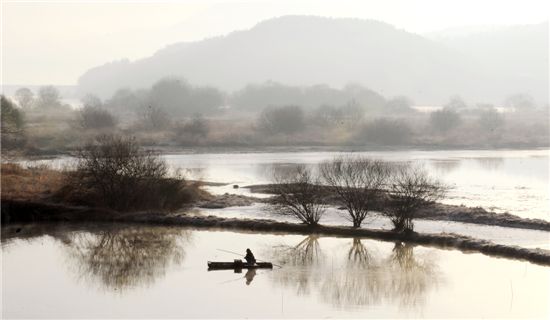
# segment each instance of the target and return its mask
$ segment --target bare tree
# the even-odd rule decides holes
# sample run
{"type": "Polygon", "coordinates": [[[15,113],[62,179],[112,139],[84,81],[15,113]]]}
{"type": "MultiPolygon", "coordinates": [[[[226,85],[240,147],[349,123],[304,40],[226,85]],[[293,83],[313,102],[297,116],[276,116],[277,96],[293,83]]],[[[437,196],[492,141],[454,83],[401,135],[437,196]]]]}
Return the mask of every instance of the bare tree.
{"type": "Polygon", "coordinates": [[[407,232],[412,231],[414,226],[413,221],[416,211],[421,207],[431,202],[438,200],[445,194],[446,188],[440,181],[429,176],[424,167],[408,163],[406,164],[397,165],[392,168],[390,181],[388,188],[389,198],[382,211],[390,219],[394,226],[394,230],[400,232],[407,232]]]}
{"type": "Polygon", "coordinates": [[[59,107],[61,106],[61,98],[59,90],[53,86],[44,86],[39,89],[38,94],[38,106],[42,108],[59,107]]]}
{"type": "Polygon", "coordinates": [[[93,94],[88,93],[83,97],[80,100],[83,106],[86,107],[100,108],[103,107],[103,103],[99,97],[93,94]]]}
{"type": "Polygon", "coordinates": [[[170,118],[168,114],[162,109],[158,107],[149,105],[151,106],[142,109],[140,113],[142,121],[146,128],[152,129],[156,130],[168,127],[170,124],[170,118]]]}
{"type": "Polygon", "coordinates": [[[76,201],[91,201],[95,206],[102,205],[118,210],[177,209],[187,202],[190,202],[193,195],[189,191],[183,178],[176,179],[168,177],[168,167],[165,161],[155,152],[141,149],[135,139],[109,135],[104,135],[96,138],[94,142],[88,144],[79,150],[77,154],[78,164],[69,188],[77,195],[85,198],[76,201]]]}
{"type": "Polygon", "coordinates": [[[260,114],[258,120],[258,128],[263,131],[269,134],[276,134],[280,133],[287,134],[293,134],[304,130],[305,126],[304,113],[301,107],[290,105],[291,106],[273,107],[266,107],[260,114]]]}
{"type": "Polygon", "coordinates": [[[409,120],[408,122],[401,119],[378,118],[365,124],[358,132],[356,137],[359,141],[377,145],[404,145],[410,142],[414,134],[409,120]]]}
{"type": "Polygon", "coordinates": [[[456,110],[456,108],[445,107],[443,109],[432,112],[429,119],[431,127],[436,131],[442,133],[447,132],[457,127],[462,122],[461,116],[456,110]]]}
{"type": "Polygon", "coordinates": [[[196,142],[207,137],[209,133],[210,129],[209,120],[205,119],[203,115],[199,114],[195,114],[193,117],[186,122],[182,124],[180,124],[175,128],[175,132],[181,142],[196,142]]]}
{"type": "Polygon", "coordinates": [[[336,194],[346,209],[348,214],[346,218],[353,223],[353,227],[359,228],[367,216],[370,211],[374,209],[381,195],[381,189],[387,180],[389,172],[388,165],[381,161],[360,157],[351,157],[339,157],[327,162],[323,162],[320,166],[320,171],[324,181],[336,194]]]}
{"type": "Polygon", "coordinates": [[[85,106],[78,112],[77,116],[77,120],[80,126],[85,129],[93,129],[108,128],[112,128],[116,126],[117,120],[109,111],[100,107],[85,106]]]}
{"type": "Polygon", "coordinates": [[[28,88],[19,88],[15,93],[15,98],[22,109],[26,110],[30,109],[34,101],[34,95],[32,91],[28,88]]]}
{"type": "Polygon", "coordinates": [[[276,210],[279,214],[293,217],[304,223],[311,225],[317,225],[325,211],[326,207],[322,190],[317,177],[312,172],[312,170],[303,165],[298,165],[295,169],[285,174],[275,173],[273,175],[274,184],[273,190],[276,195],[275,202],[276,210]]]}

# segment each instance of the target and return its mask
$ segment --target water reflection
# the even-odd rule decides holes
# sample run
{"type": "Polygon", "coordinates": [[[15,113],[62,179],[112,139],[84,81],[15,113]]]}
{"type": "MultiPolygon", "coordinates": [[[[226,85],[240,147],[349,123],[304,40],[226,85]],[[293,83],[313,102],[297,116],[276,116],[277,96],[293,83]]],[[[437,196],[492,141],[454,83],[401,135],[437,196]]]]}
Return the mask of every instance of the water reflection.
{"type": "Polygon", "coordinates": [[[414,246],[409,244],[400,243],[396,243],[388,262],[389,268],[385,269],[391,274],[387,289],[391,296],[395,297],[401,306],[412,307],[420,305],[425,303],[426,295],[431,289],[439,285],[440,279],[434,261],[429,259],[416,259],[414,255],[414,246]]]}
{"type": "Polygon", "coordinates": [[[167,269],[172,264],[177,265],[182,263],[185,254],[184,245],[190,241],[190,233],[184,229],[161,227],[147,227],[129,226],[122,228],[105,230],[94,232],[81,232],[70,234],[68,238],[64,240],[67,255],[72,266],[74,266],[79,277],[108,289],[122,290],[142,286],[147,286],[153,284],[155,280],[164,276],[167,269]]]}
{"type": "Polygon", "coordinates": [[[374,259],[362,242],[360,238],[353,238],[352,244],[348,252],[348,256],[347,257],[350,264],[362,266],[367,266],[372,264],[374,259]]]}
{"type": "Polygon", "coordinates": [[[253,280],[256,275],[256,269],[254,268],[250,269],[249,268],[246,274],[245,273],[246,285],[250,285],[250,284],[253,280]]]}
{"type": "Polygon", "coordinates": [[[461,164],[461,162],[457,160],[432,160],[431,162],[430,160],[430,165],[438,172],[443,174],[447,174],[460,168],[461,164]]]}
{"type": "Polygon", "coordinates": [[[319,243],[319,235],[310,235],[296,245],[294,246],[290,246],[284,245],[276,247],[276,256],[279,257],[281,263],[285,265],[298,266],[310,266],[316,264],[323,256],[319,243]]]}
{"type": "Polygon", "coordinates": [[[339,307],[378,305],[383,302],[389,302],[403,308],[411,309],[423,306],[429,293],[438,286],[441,280],[434,260],[427,257],[421,257],[415,256],[413,245],[397,243],[386,257],[381,256],[376,250],[369,249],[360,238],[354,238],[347,251],[335,251],[332,260],[328,261],[322,253],[319,242],[319,236],[309,236],[294,247],[287,247],[282,252],[280,247],[274,251],[273,256],[280,257],[280,261],[284,264],[283,268],[273,273],[275,283],[287,287],[295,287],[298,294],[306,294],[317,291],[323,300],[339,307]],[[339,259],[338,254],[345,254],[344,259],[339,259]]]}
{"type": "Polygon", "coordinates": [[[279,177],[283,180],[289,178],[296,173],[296,170],[300,167],[304,166],[304,164],[294,163],[269,163],[267,164],[260,164],[256,165],[256,169],[257,175],[261,180],[272,181],[274,177],[279,177]]]}
{"type": "Polygon", "coordinates": [[[360,252],[361,259],[349,258],[347,262],[339,272],[333,273],[322,285],[321,289],[322,297],[327,301],[340,307],[355,306],[361,306],[379,304],[384,301],[396,302],[401,307],[409,309],[422,306],[428,293],[437,285],[439,280],[433,262],[429,260],[421,260],[414,257],[412,245],[397,243],[388,258],[376,260],[368,252],[358,239],[354,239],[353,247],[359,247],[353,252],[360,252]],[[358,263],[363,260],[363,264],[358,263]]]}
{"type": "Polygon", "coordinates": [[[359,238],[354,238],[351,246],[348,252],[347,258],[337,270],[330,272],[330,276],[325,279],[321,284],[321,295],[322,299],[339,307],[348,306],[361,306],[374,304],[379,302],[383,298],[383,294],[385,284],[381,275],[383,270],[374,255],[370,253],[366,247],[359,238]]]}
{"type": "Polygon", "coordinates": [[[504,163],[504,159],[499,157],[484,157],[480,158],[475,158],[476,161],[483,169],[491,171],[495,171],[500,168],[503,164],[504,163]]]}
{"type": "Polygon", "coordinates": [[[73,227],[71,228],[62,224],[54,224],[40,223],[38,224],[13,224],[3,225],[0,234],[0,240],[3,250],[8,249],[13,241],[18,240],[31,241],[40,237],[49,236],[62,242],[67,242],[67,232],[75,232],[77,229],[73,227]]]}
{"type": "Polygon", "coordinates": [[[313,271],[324,260],[324,256],[320,248],[319,241],[319,236],[315,235],[310,235],[294,246],[283,245],[275,247],[271,255],[276,258],[279,264],[284,266],[273,274],[275,282],[285,287],[295,287],[298,294],[309,294],[312,282],[315,282],[315,278],[321,274],[313,271]]]}

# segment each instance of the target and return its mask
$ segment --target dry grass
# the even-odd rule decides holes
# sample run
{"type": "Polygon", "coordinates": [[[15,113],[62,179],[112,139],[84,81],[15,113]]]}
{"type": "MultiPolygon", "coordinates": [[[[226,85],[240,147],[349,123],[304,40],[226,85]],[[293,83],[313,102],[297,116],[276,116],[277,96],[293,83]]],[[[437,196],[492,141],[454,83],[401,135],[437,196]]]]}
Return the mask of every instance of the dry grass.
{"type": "Polygon", "coordinates": [[[66,174],[61,171],[56,171],[51,169],[46,166],[40,166],[29,168],[24,168],[18,164],[14,163],[1,163],[1,195],[2,199],[26,200],[42,200],[50,197],[58,191],[65,183],[66,174]]]}

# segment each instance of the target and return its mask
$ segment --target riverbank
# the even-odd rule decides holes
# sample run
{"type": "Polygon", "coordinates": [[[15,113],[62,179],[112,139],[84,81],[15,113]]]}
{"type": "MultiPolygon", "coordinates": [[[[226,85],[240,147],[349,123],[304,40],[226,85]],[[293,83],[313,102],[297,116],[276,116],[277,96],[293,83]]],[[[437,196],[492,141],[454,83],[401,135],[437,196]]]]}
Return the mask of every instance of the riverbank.
{"type": "Polygon", "coordinates": [[[115,212],[111,210],[23,201],[9,200],[2,202],[2,224],[7,225],[17,222],[41,222],[39,221],[72,223],[93,222],[131,223],[158,225],[191,226],[197,228],[215,228],[231,230],[238,230],[250,232],[300,234],[306,235],[315,234],[343,237],[362,237],[388,241],[398,241],[449,249],[456,249],[466,252],[477,252],[491,256],[524,260],[538,264],[550,266],[550,251],[539,249],[531,249],[514,246],[499,245],[492,242],[454,234],[443,233],[439,234],[423,233],[399,233],[387,230],[378,230],[363,228],[355,228],[340,226],[310,226],[301,224],[262,219],[245,219],[225,218],[213,216],[200,216],[181,213],[154,213],[150,212],[128,213],[115,212]],[[10,219],[17,216],[18,220],[10,219]]]}
{"type": "MultiPolygon", "coordinates": [[[[78,205],[88,207],[92,216],[101,206],[85,198],[80,201],[71,201],[67,197],[67,172],[55,170],[40,166],[26,169],[16,164],[2,164],[2,193],[3,207],[8,206],[11,200],[21,203],[27,202],[31,209],[27,211],[17,210],[11,214],[2,213],[2,221],[21,221],[48,220],[48,216],[41,217],[33,213],[32,206],[53,206],[78,205]]],[[[459,222],[483,225],[546,231],[550,231],[550,221],[526,218],[521,217],[507,213],[497,213],[488,211],[480,207],[473,207],[461,206],[438,203],[425,203],[415,214],[415,219],[459,222]]],[[[274,201],[272,184],[242,186],[234,185],[232,190],[243,189],[247,190],[243,195],[241,191],[234,193],[228,189],[225,194],[215,194],[205,191],[205,187],[212,187],[229,186],[224,183],[206,182],[187,179],[184,183],[191,195],[189,201],[172,210],[158,210],[149,207],[149,211],[171,211],[195,207],[205,209],[220,209],[231,207],[249,206],[258,203],[270,203],[274,201]]],[[[324,198],[327,204],[344,212],[340,200],[328,186],[321,191],[326,194],[324,198]]],[[[372,211],[379,211],[384,208],[373,208],[372,211]]]]}
{"type": "MultiPolygon", "coordinates": [[[[458,151],[468,150],[469,151],[514,151],[537,150],[547,150],[550,146],[546,144],[514,144],[494,146],[490,145],[458,145],[454,146],[429,144],[423,145],[384,146],[376,145],[310,145],[306,144],[302,145],[233,145],[191,146],[167,144],[146,144],[141,147],[150,150],[154,150],[164,155],[218,154],[241,154],[245,153],[262,154],[274,153],[331,152],[401,152],[458,151]]],[[[75,148],[61,149],[48,149],[31,148],[24,150],[14,150],[3,151],[2,156],[4,160],[13,161],[23,161],[28,160],[33,161],[40,160],[53,159],[61,157],[69,157],[73,156],[75,152],[75,148]]]]}

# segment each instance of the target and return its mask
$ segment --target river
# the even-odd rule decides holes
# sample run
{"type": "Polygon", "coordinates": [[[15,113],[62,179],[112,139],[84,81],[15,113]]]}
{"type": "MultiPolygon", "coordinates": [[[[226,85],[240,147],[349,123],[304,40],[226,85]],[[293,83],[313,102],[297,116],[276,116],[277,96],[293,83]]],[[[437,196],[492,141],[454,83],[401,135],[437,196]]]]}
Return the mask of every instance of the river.
{"type": "MultiPolygon", "coordinates": [[[[506,212],[526,218],[534,218],[550,221],[550,150],[490,150],[412,151],[385,151],[353,152],[353,154],[394,162],[412,162],[424,165],[432,175],[440,178],[450,189],[442,203],[472,207],[478,206],[498,213],[506,212]]],[[[208,188],[215,193],[234,193],[249,194],[247,189],[233,189],[233,183],[242,186],[271,182],[271,172],[295,164],[314,165],[342,154],[342,152],[310,151],[294,151],[292,152],[251,152],[171,153],[163,156],[174,170],[179,169],[189,178],[229,184],[225,186],[208,188]]],[[[70,158],[63,157],[51,160],[42,160],[37,162],[50,164],[54,167],[61,167],[70,162],[70,158]]]]}
{"type": "MultiPolygon", "coordinates": [[[[345,317],[363,318],[430,317],[484,317],[549,318],[550,269],[522,261],[493,258],[481,254],[365,239],[199,230],[191,228],[124,225],[47,225],[3,226],[2,231],[3,279],[2,316],[8,318],[169,318],[250,317],[254,318],[345,317]],[[249,246],[259,259],[272,261],[282,267],[254,272],[207,271],[206,261],[231,261],[237,257],[218,249],[243,252],[249,246]]],[[[481,207],[497,212],[509,212],[523,217],[550,220],[548,150],[496,151],[389,151],[363,152],[359,154],[388,161],[408,161],[420,163],[451,187],[444,203],[481,207]]],[[[271,172],[297,164],[314,165],[342,153],[301,151],[292,152],[174,153],[163,155],[174,171],[180,170],[189,178],[224,183],[228,185],[206,187],[211,193],[222,194],[226,192],[252,195],[245,186],[270,182],[271,172]]],[[[417,220],[414,228],[421,232],[452,232],[490,240],[500,244],[550,249],[549,232],[436,221],[417,220]]],[[[275,217],[264,203],[251,206],[193,210],[195,214],[211,214],[229,217],[275,217]]],[[[51,160],[31,161],[27,165],[46,163],[54,168],[68,165],[72,158],[62,157],[51,160]]],[[[344,224],[335,207],[331,208],[322,224],[344,224]]],[[[368,221],[370,228],[391,228],[386,218],[376,218],[368,221]]]]}
{"type": "Polygon", "coordinates": [[[87,225],[26,225],[16,234],[17,226],[2,228],[3,279],[2,314],[3,318],[214,318],[248,318],[353,317],[358,318],[446,317],[549,318],[550,273],[548,268],[525,262],[487,257],[481,254],[365,239],[210,231],[171,227],[87,225]],[[231,261],[237,257],[217,249],[243,252],[249,246],[259,259],[270,260],[282,267],[254,272],[207,271],[206,261],[231,261]]]}

